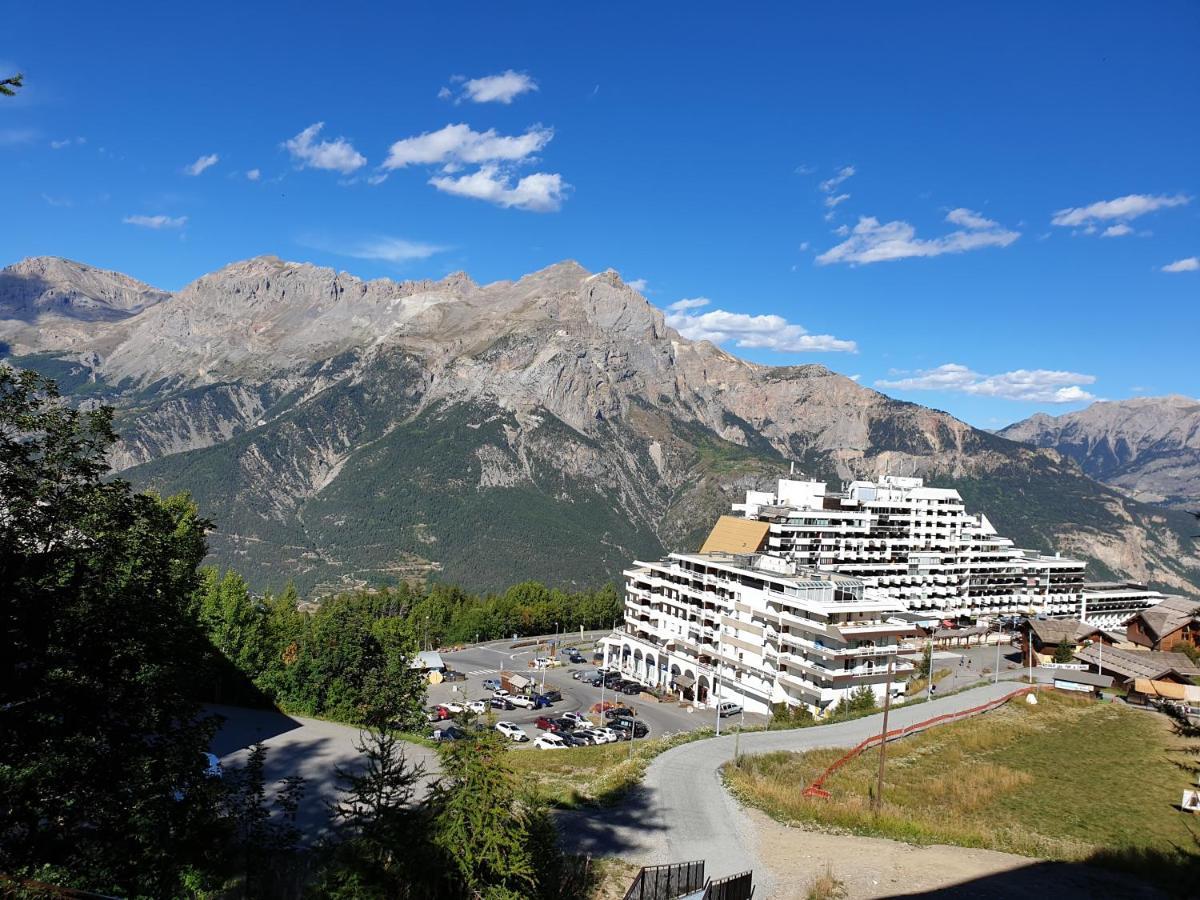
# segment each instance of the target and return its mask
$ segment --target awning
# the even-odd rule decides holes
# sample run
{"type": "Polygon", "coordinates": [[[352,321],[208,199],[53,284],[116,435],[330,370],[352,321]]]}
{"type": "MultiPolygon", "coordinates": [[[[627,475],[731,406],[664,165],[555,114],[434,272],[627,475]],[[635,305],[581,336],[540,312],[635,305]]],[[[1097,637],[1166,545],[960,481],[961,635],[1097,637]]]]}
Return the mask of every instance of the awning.
{"type": "Polygon", "coordinates": [[[1186,700],[1186,693],[1185,686],[1168,682],[1137,678],[1134,683],[1136,692],[1144,695],[1158,697],[1162,699],[1180,701],[1186,700]]]}
{"type": "Polygon", "coordinates": [[[683,688],[688,688],[693,686],[695,682],[695,678],[691,676],[683,674],[674,676],[673,680],[676,687],[683,688]]]}
{"type": "Polygon", "coordinates": [[[506,677],[508,682],[513,688],[520,690],[528,686],[531,682],[527,677],[517,674],[513,674],[506,677]]]}

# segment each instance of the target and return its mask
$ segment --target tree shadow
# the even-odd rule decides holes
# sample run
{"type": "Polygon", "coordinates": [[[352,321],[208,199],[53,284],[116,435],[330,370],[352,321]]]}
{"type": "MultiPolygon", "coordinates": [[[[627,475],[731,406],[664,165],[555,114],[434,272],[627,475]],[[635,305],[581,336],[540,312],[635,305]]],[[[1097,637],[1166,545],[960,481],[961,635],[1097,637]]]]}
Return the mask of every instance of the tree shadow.
{"type": "Polygon", "coordinates": [[[562,846],[572,853],[586,857],[622,856],[635,853],[648,854],[654,849],[650,841],[651,835],[666,830],[650,801],[650,791],[640,784],[626,792],[618,805],[555,811],[553,815],[561,837],[562,846]]]}

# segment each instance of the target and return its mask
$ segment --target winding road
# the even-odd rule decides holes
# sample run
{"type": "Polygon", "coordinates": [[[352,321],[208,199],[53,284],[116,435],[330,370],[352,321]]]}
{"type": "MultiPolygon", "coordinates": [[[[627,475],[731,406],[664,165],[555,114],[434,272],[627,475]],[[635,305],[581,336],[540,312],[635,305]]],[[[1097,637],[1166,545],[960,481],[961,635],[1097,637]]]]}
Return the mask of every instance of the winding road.
{"type": "MultiPolygon", "coordinates": [[[[560,817],[566,847],[595,856],[621,856],[645,865],[704,859],[708,876],[717,877],[754,869],[757,896],[772,897],[770,868],[757,852],[754,828],[744,810],[722,785],[719,768],[733,757],[735,738],[731,735],[684,744],[663,754],[650,763],[641,787],[630,794],[623,805],[610,809],[573,812],[560,817]]],[[[786,731],[746,733],[740,737],[740,752],[757,754],[775,751],[798,751],[834,747],[850,747],[880,732],[881,714],[851,721],[786,731]]],[[[904,727],[938,716],[970,709],[1013,692],[1018,686],[1004,680],[947,697],[892,708],[888,730],[904,727]]]]}

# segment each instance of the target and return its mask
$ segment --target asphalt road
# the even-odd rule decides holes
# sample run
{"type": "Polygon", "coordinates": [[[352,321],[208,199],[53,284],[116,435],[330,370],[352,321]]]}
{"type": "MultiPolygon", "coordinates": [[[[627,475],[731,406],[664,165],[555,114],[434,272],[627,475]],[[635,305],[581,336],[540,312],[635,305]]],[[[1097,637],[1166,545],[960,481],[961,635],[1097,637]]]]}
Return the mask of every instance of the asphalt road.
{"type": "MultiPolygon", "coordinates": [[[[623,856],[646,865],[704,859],[709,877],[720,877],[753,868],[758,896],[771,897],[770,873],[753,842],[755,832],[743,810],[723,786],[718,768],[733,757],[735,737],[726,736],[679,746],[657,757],[649,766],[643,784],[621,807],[574,812],[559,817],[566,847],[595,856],[623,856]]],[[[853,721],[795,730],[742,734],[739,748],[744,754],[852,746],[880,731],[880,714],[853,721]]],[[[889,730],[947,713],[968,709],[1011,692],[1018,686],[1001,681],[948,697],[892,708],[889,730]]]]}

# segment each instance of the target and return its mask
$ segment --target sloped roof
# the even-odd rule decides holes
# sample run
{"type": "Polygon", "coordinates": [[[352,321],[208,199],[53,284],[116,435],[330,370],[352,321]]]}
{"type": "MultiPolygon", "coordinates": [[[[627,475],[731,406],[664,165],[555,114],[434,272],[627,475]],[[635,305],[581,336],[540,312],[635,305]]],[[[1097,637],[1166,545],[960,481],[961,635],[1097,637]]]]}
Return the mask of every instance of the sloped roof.
{"type": "Polygon", "coordinates": [[[440,654],[436,651],[421,651],[410,661],[410,668],[425,670],[439,670],[445,668],[445,664],[440,654]]]}
{"type": "Polygon", "coordinates": [[[1113,636],[1099,627],[1077,619],[1048,618],[1050,619],[1030,619],[1030,626],[1034,633],[1043,644],[1077,643],[1094,634],[1100,633],[1113,636]]]}
{"type": "Polygon", "coordinates": [[[1075,654],[1076,661],[1103,667],[1104,672],[1116,674],[1126,680],[1141,678],[1155,680],[1172,673],[1187,678],[1200,678],[1200,669],[1185,654],[1143,650],[1126,650],[1110,647],[1101,648],[1094,645],[1079,649],[1075,654]]]}
{"type": "Polygon", "coordinates": [[[1176,595],[1169,595],[1155,605],[1141,611],[1136,615],[1141,618],[1146,628],[1156,639],[1160,639],[1182,627],[1192,620],[1200,617],[1196,614],[1200,608],[1200,601],[1176,595]]]}
{"type": "Polygon", "coordinates": [[[739,554],[756,552],[762,547],[770,528],[769,522],[722,515],[706,539],[700,551],[702,553],[721,552],[739,554]]]}

